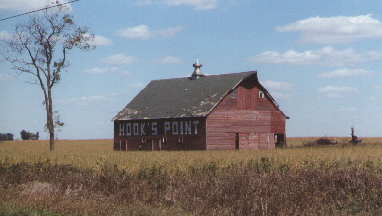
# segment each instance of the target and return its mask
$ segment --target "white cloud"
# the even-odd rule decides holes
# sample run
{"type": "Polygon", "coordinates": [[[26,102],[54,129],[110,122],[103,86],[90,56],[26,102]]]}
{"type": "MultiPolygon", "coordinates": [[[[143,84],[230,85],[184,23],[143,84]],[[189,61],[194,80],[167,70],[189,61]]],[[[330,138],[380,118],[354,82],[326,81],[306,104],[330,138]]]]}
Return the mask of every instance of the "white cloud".
{"type": "Polygon", "coordinates": [[[367,98],[371,103],[372,101],[372,104],[382,104],[382,97],[379,95],[375,96],[371,96],[367,98]]]}
{"type": "Polygon", "coordinates": [[[152,35],[152,33],[147,25],[140,25],[135,27],[119,30],[116,33],[117,37],[118,36],[124,37],[130,39],[136,39],[145,40],[149,39],[152,35]]]}
{"type": "Polygon", "coordinates": [[[277,90],[289,90],[294,88],[294,85],[290,83],[284,82],[279,82],[268,80],[266,81],[262,81],[261,83],[266,89],[277,90]]]}
{"type": "Polygon", "coordinates": [[[341,16],[325,18],[319,17],[314,17],[303,20],[281,27],[277,27],[276,30],[280,32],[302,32],[299,38],[301,42],[306,43],[335,44],[333,43],[346,43],[368,38],[382,37],[382,23],[378,20],[371,18],[371,14],[363,15],[351,17],[341,16]]]}
{"type": "Polygon", "coordinates": [[[95,103],[98,103],[111,100],[104,96],[91,96],[87,97],[83,96],[85,97],[73,98],[72,98],[61,100],[59,102],[60,104],[69,105],[87,105],[95,103]]]}
{"type": "Polygon", "coordinates": [[[336,109],[335,112],[354,112],[357,110],[354,108],[339,108],[341,109],[336,109]]]}
{"type": "Polygon", "coordinates": [[[124,37],[130,39],[148,40],[150,38],[158,35],[164,37],[173,37],[185,28],[181,26],[179,26],[173,27],[162,30],[151,31],[147,25],[140,25],[138,26],[119,30],[115,33],[117,36],[124,37]]]}
{"type": "Polygon", "coordinates": [[[13,35],[6,31],[1,31],[0,34],[0,40],[7,40],[12,39],[13,35]]]}
{"type": "Polygon", "coordinates": [[[129,76],[133,75],[133,73],[128,71],[122,71],[121,73],[121,69],[118,67],[105,68],[101,68],[95,67],[96,68],[88,69],[84,70],[83,73],[94,74],[99,75],[97,74],[114,73],[118,73],[122,76],[129,76]]]}
{"type": "Polygon", "coordinates": [[[362,53],[356,53],[352,48],[348,48],[341,51],[342,50],[335,50],[334,48],[330,47],[326,47],[322,48],[315,51],[321,58],[320,62],[317,63],[320,65],[327,66],[340,67],[346,65],[354,65],[358,63],[365,62],[367,62],[377,60],[381,58],[381,56],[378,52],[374,51],[370,51],[362,53]]]}
{"type": "Polygon", "coordinates": [[[372,71],[361,69],[352,69],[342,68],[344,69],[340,69],[329,72],[324,72],[317,75],[317,77],[322,78],[337,78],[354,77],[361,77],[370,76],[374,76],[377,74],[373,71],[372,71]]]}
{"type": "Polygon", "coordinates": [[[285,82],[278,82],[270,80],[266,80],[268,81],[261,81],[260,83],[267,89],[271,91],[272,98],[273,97],[277,99],[288,99],[293,97],[294,95],[295,94],[286,93],[285,90],[290,90],[294,88],[294,84],[289,83],[285,82]]]}
{"type": "Polygon", "coordinates": [[[128,87],[138,89],[136,88],[140,89],[145,87],[146,85],[142,83],[132,83],[134,84],[129,84],[128,87]]]}
{"type": "Polygon", "coordinates": [[[332,92],[344,92],[342,93],[356,92],[357,90],[356,88],[348,87],[343,87],[329,86],[325,86],[327,87],[319,88],[318,91],[323,93],[332,92]]]}
{"type": "MultiPolygon", "coordinates": [[[[39,0],[0,0],[0,11],[3,10],[10,10],[20,12],[27,12],[38,9],[44,8],[48,3],[50,6],[50,2],[54,2],[55,1],[39,0]]],[[[64,3],[69,2],[66,0],[61,0],[60,3],[64,3]]],[[[71,9],[70,4],[66,4],[66,6],[70,9],[71,9]]]]}
{"type": "Polygon", "coordinates": [[[289,50],[283,54],[273,51],[267,51],[255,56],[250,58],[249,60],[258,63],[265,63],[280,64],[284,64],[303,65],[312,64],[319,61],[320,57],[316,54],[311,53],[314,51],[307,51],[303,53],[297,53],[297,52],[293,50],[289,50]]]}
{"type": "Polygon", "coordinates": [[[274,91],[270,93],[272,97],[276,99],[277,100],[283,100],[292,98],[295,95],[293,94],[287,93],[275,91],[274,91]]]}
{"type": "Polygon", "coordinates": [[[376,60],[381,58],[381,55],[377,51],[372,51],[361,53],[356,53],[352,48],[348,48],[343,50],[335,50],[333,47],[329,46],[320,49],[307,51],[300,53],[293,50],[290,50],[282,54],[274,51],[267,51],[253,57],[249,58],[249,61],[260,63],[282,64],[301,65],[308,65],[315,64],[323,66],[339,67],[347,65],[353,66],[358,63],[371,61],[376,60]]]}
{"type": "Polygon", "coordinates": [[[149,6],[155,4],[155,3],[168,5],[169,6],[180,6],[182,5],[194,7],[195,10],[206,10],[215,9],[217,6],[217,2],[222,0],[140,0],[135,3],[138,6],[149,6]]]}
{"type": "Polygon", "coordinates": [[[327,86],[322,88],[317,89],[318,92],[322,93],[327,97],[333,99],[340,99],[344,97],[344,94],[346,94],[358,92],[358,89],[350,87],[343,87],[331,86],[327,86]]]}
{"type": "Polygon", "coordinates": [[[111,45],[114,43],[111,40],[105,37],[99,35],[95,35],[94,39],[92,40],[94,41],[90,41],[89,44],[92,45],[100,46],[103,45],[111,45]]]}
{"type": "Polygon", "coordinates": [[[117,54],[115,55],[109,56],[105,58],[100,60],[101,63],[112,64],[123,64],[130,65],[136,62],[137,60],[137,58],[136,57],[132,55],[133,56],[126,56],[123,54],[117,54]]]}
{"type": "Polygon", "coordinates": [[[164,0],[164,3],[167,5],[176,6],[183,5],[190,6],[194,7],[195,10],[206,10],[213,9],[217,7],[217,1],[219,0],[164,0]]]}
{"type": "Polygon", "coordinates": [[[0,74],[0,81],[12,80],[16,79],[16,76],[5,74],[0,74]]]}
{"type": "Polygon", "coordinates": [[[177,36],[175,35],[184,29],[184,27],[182,26],[176,26],[178,27],[168,28],[164,30],[159,30],[154,32],[154,34],[157,34],[162,36],[163,37],[172,37],[177,36]]]}
{"type": "Polygon", "coordinates": [[[170,56],[166,56],[155,60],[154,63],[157,64],[180,64],[184,62],[180,59],[176,57],[170,56]]]}
{"type": "Polygon", "coordinates": [[[83,71],[84,73],[95,74],[99,74],[110,73],[117,72],[121,69],[117,67],[107,68],[100,68],[94,67],[96,68],[88,69],[87,69],[83,71]]]}
{"type": "Polygon", "coordinates": [[[134,3],[138,6],[148,6],[152,4],[150,0],[139,0],[141,1],[136,1],[136,3],[134,3]]]}
{"type": "Polygon", "coordinates": [[[119,74],[122,76],[129,76],[133,75],[133,73],[128,71],[124,71],[119,74]]]}
{"type": "Polygon", "coordinates": [[[382,85],[376,85],[378,86],[373,86],[372,89],[377,90],[382,89],[382,85]]]}

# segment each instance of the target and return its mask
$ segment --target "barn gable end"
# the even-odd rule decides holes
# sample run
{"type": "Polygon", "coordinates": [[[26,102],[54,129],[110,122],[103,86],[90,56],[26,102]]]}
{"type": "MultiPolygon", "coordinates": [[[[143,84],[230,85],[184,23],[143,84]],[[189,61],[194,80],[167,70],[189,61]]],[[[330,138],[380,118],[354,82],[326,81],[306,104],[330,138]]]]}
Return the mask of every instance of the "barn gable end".
{"type": "Polygon", "coordinates": [[[207,150],[232,149],[264,149],[275,148],[276,144],[281,146],[285,140],[285,126],[287,117],[280,110],[277,104],[264,87],[259,83],[255,77],[250,77],[244,80],[234,89],[228,94],[224,98],[214,110],[207,117],[207,150]]]}

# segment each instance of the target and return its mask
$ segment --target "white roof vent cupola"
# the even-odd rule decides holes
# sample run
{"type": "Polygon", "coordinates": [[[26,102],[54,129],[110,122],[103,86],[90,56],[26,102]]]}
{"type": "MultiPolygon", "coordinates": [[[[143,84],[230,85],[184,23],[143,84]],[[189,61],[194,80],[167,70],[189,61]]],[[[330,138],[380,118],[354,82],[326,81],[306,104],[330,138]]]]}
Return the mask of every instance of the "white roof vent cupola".
{"type": "Polygon", "coordinates": [[[201,66],[202,68],[202,63],[201,65],[198,61],[198,59],[197,57],[196,63],[193,64],[194,69],[195,68],[193,73],[192,76],[192,80],[195,80],[202,76],[204,76],[200,69],[201,66]]]}

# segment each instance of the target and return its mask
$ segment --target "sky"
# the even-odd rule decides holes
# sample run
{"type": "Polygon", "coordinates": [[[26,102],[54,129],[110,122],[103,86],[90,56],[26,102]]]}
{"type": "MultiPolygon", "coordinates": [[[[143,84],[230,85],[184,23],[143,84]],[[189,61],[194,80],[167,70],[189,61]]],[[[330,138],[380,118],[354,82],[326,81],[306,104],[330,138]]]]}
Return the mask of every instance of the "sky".
{"type": "MultiPolygon", "coordinates": [[[[53,90],[54,110],[58,112],[65,125],[57,135],[57,139],[113,139],[113,123],[111,119],[133,99],[151,80],[176,78],[189,76],[193,71],[192,64],[198,59],[203,65],[201,71],[206,75],[224,74],[257,70],[259,80],[275,99],[284,113],[288,116],[286,131],[288,137],[326,136],[349,137],[353,126],[358,137],[382,137],[382,80],[381,76],[382,58],[382,2],[378,0],[289,0],[115,0],[111,1],[81,0],[68,4],[76,24],[89,27],[95,38],[96,49],[91,51],[73,50],[67,58],[71,65],[62,75],[61,81],[53,90]]],[[[40,133],[40,139],[48,139],[48,134],[44,130],[46,112],[42,104],[43,93],[40,86],[26,83],[32,77],[27,74],[17,75],[10,63],[0,61],[0,133],[12,133],[19,139],[21,130],[40,133]]],[[[39,9],[51,1],[41,0],[0,0],[0,19],[39,9]]],[[[4,38],[13,33],[15,24],[27,21],[28,15],[0,21],[0,38],[4,38]]]]}

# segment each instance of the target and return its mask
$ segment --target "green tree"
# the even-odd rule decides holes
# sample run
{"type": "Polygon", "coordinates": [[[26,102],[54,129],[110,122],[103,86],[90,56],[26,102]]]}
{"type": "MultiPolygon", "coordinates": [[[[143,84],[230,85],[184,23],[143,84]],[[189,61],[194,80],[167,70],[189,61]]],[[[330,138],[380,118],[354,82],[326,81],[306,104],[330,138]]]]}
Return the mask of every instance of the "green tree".
{"type": "Polygon", "coordinates": [[[53,8],[46,6],[42,12],[31,15],[27,21],[15,25],[15,32],[11,38],[6,38],[1,40],[2,46],[1,54],[4,59],[13,64],[13,68],[20,74],[25,73],[32,75],[33,79],[26,82],[39,85],[43,91],[44,97],[43,105],[45,105],[46,115],[46,122],[45,126],[50,138],[50,150],[54,151],[55,132],[55,128],[64,126],[64,123],[60,121],[59,117],[53,110],[53,103],[52,90],[59,82],[61,78],[61,74],[66,68],[70,66],[67,60],[67,55],[69,51],[75,48],[85,51],[96,47],[89,44],[94,38],[94,34],[89,34],[89,28],[85,26],[79,26],[74,23],[73,16],[69,14],[68,7],[57,2],[58,6],[53,8]]]}
{"type": "Polygon", "coordinates": [[[20,133],[22,141],[23,140],[38,140],[39,138],[39,132],[36,133],[36,134],[28,132],[24,130],[23,129],[20,133]]]}

